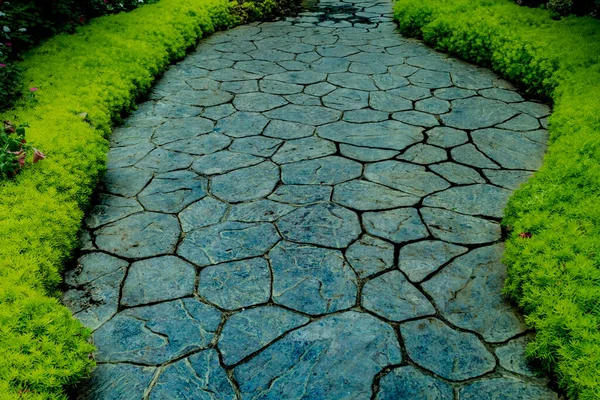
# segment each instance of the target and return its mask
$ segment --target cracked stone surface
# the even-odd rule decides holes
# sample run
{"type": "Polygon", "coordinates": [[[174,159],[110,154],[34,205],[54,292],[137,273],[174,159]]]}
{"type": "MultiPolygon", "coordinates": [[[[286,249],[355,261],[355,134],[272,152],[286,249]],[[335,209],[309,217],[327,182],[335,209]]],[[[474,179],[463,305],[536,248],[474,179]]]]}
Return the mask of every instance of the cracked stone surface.
{"type": "Polygon", "coordinates": [[[244,25],[203,39],[195,51],[166,71],[148,97],[111,137],[107,171],[94,204],[86,216],[78,264],[65,275],[66,290],[62,300],[93,333],[98,367],[73,397],[80,399],[448,399],[512,398],[556,399],[543,374],[525,359],[524,347],[532,337],[518,311],[501,296],[506,270],[503,265],[500,221],[509,196],[541,166],[548,138],[545,128],[550,109],[512,90],[512,86],[485,69],[454,60],[396,32],[390,0],[323,0],[278,21],[244,25]]]}

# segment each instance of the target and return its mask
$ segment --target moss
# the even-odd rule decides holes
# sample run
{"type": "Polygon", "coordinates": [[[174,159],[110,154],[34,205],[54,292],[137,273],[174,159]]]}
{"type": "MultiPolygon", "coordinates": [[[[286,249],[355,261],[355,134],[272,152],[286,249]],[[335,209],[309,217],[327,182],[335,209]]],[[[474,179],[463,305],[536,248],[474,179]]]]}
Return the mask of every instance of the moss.
{"type": "Polygon", "coordinates": [[[542,168],[527,183],[514,193],[505,212],[504,224],[512,230],[507,242],[505,258],[509,273],[504,292],[525,310],[527,323],[537,330],[536,340],[528,346],[528,355],[541,360],[544,366],[555,373],[561,386],[574,399],[600,399],[600,240],[600,81],[600,21],[589,18],[571,17],[556,21],[547,10],[522,8],[507,0],[399,0],[395,7],[395,15],[402,32],[422,38],[435,48],[492,68],[530,93],[553,101],[554,109],[549,121],[550,145],[542,168]],[[519,232],[532,232],[532,239],[518,238],[519,232]]]}
{"type": "MultiPolygon", "coordinates": [[[[34,101],[24,99],[12,109],[3,113],[0,118],[28,124],[27,139],[48,154],[46,160],[26,169],[13,180],[0,182],[0,350],[3,360],[0,364],[0,399],[41,399],[64,398],[63,386],[75,383],[90,372],[94,364],[89,356],[93,349],[88,340],[91,335],[57,299],[62,267],[78,245],[77,235],[86,206],[105,165],[109,133],[122,114],[133,109],[137,98],[148,90],[154,79],[173,60],[181,57],[203,36],[238,23],[241,19],[237,12],[239,5],[225,0],[162,0],[156,4],[144,6],[132,12],[98,18],[70,35],[58,35],[29,53],[21,65],[25,87],[38,87],[34,101]],[[84,120],[80,113],[88,113],[84,120]]],[[[271,2],[256,7],[256,16],[266,16],[274,9],[271,2]]]]}

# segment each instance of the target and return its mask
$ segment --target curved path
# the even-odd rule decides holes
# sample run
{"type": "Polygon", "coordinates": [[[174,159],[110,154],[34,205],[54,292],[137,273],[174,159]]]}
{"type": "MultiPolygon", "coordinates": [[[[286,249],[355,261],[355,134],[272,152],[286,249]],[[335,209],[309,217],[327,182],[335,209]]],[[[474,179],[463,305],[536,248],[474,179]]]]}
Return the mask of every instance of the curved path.
{"type": "Polygon", "coordinates": [[[322,2],[312,11],[284,21],[243,26],[208,38],[185,60],[170,69],[125,126],[114,131],[103,193],[86,221],[88,227],[77,269],[67,273],[65,302],[94,333],[99,368],[79,392],[80,398],[101,399],[454,399],[489,399],[502,392],[506,399],[551,399],[557,397],[524,361],[523,350],[529,336],[521,316],[500,296],[506,272],[500,261],[502,253],[500,218],[508,196],[540,165],[546,144],[546,106],[524,100],[510,85],[484,70],[453,60],[394,32],[390,4],[383,1],[322,2]]]}

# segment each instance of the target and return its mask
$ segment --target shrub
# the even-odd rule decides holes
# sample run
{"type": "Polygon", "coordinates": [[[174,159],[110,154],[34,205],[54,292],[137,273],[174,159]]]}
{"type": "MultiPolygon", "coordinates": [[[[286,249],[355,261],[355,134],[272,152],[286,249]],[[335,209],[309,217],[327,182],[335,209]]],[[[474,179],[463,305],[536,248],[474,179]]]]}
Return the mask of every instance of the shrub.
{"type": "MultiPolygon", "coordinates": [[[[65,398],[63,387],[74,383],[89,373],[94,363],[88,356],[94,349],[88,342],[89,333],[56,298],[62,267],[78,244],[77,235],[86,206],[103,169],[112,125],[123,113],[135,107],[135,100],[148,90],[155,76],[163,71],[171,61],[184,56],[200,37],[239,22],[241,17],[232,13],[239,8],[236,2],[233,6],[226,0],[162,0],[157,3],[139,8],[131,12],[97,18],[86,26],[77,28],[74,35],[57,35],[29,53],[21,64],[25,87],[38,87],[35,102],[23,100],[0,116],[0,121],[28,122],[27,139],[46,151],[49,158],[17,175],[14,180],[0,181],[0,355],[0,399],[32,399],[65,398]]],[[[260,12],[270,9],[256,5],[260,12]]]]}
{"type": "Polygon", "coordinates": [[[543,167],[527,183],[514,193],[505,212],[504,225],[511,229],[506,248],[505,259],[509,273],[504,292],[525,310],[527,323],[537,330],[536,340],[528,346],[528,355],[540,359],[544,366],[555,373],[561,386],[573,399],[600,399],[600,240],[600,98],[600,21],[586,17],[569,17],[558,21],[550,19],[552,15],[548,10],[521,8],[507,0],[398,0],[394,11],[402,32],[421,37],[436,48],[491,67],[500,74],[518,84],[530,93],[551,99],[555,109],[549,120],[550,143],[543,167]],[[532,232],[531,238],[519,238],[519,232],[532,232]]]}

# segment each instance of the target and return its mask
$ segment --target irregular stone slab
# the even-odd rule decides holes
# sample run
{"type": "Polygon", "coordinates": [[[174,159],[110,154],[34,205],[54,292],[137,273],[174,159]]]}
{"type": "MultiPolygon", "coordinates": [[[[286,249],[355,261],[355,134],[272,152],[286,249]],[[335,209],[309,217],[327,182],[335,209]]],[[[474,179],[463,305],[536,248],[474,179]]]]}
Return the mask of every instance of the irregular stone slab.
{"type": "Polygon", "coordinates": [[[325,57],[316,61],[311,64],[311,69],[318,72],[329,73],[339,73],[348,71],[348,68],[351,62],[343,58],[335,57],[325,57]]]}
{"type": "Polygon", "coordinates": [[[369,105],[369,96],[368,92],[358,90],[341,88],[343,89],[337,89],[325,96],[322,100],[324,105],[328,107],[343,111],[354,110],[366,107],[369,105]]]}
{"type": "Polygon", "coordinates": [[[397,88],[409,85],[409,81],[402,76],[391,74],[379,74],[372,77],[377,87],[381,90],[388,90],[397,88]]]}
{"type": "Polygon", "coordinates": [[[464,71],[453,71],[451,74],[454,85],[464,89],[479,90],[489,88],[493,86],[491,79],[483,73],[472,68],[468,70],[464,71]]]}
{"type": "Polygon", "coordinates": [[[363,235],[359,240],[355,242],[347,249],[345,254],[346,258],[359,277],[363,279],[376,273],[392,267],[394,259],[394,246],[386,241],[367,235],[363,235]]]}
{"type": "Polygon", "coordinates": [[[249,355],[261,349],[280,336],[293,329],[309,322],[308,318],[276,306],[267,305],[261,307],[245,310],[231,316],[226,322],[218,342],[218,346],[221,352],[225,365],[234,365],[249,355]]]}
{"type": "Polygon", "coordinates": [[[454,399],[453,391],[452,387],[448,384],[423,373],[413,366],[404,366],[392,370],[382,378],[379,383],[379,391],[376,396],[376,400],[418,399],[427,400],[450,400],[454,399]]]}
{"type": "Polygon", "coordinates": [[[354,146],[346,144],[340,144],[339,146],[340,152],[343,156],[360,161],[365,162],[371,162],[384,160],[392,158],[398,155],[400,152],[392,150],[377,149],[364,147],[354,146]]]}
{"type": "Polygon", "coordinates": [[[96,232],[96,244],[100,249],[113,254],[129,258],[142,258],[171,253],[174,249],[180,234],[180,227],[176,217],[160,213],[143,212],[125,218],[102,228],[96,232]]]}
{"type": "Polygon", "coordinates": [[[257,165],[240,169],[221,175],[212,178],[211,187],[212,194],[221,199],[228,202],[239,202],[257,199],[268,195],[272,192],[279,181],[279,168],[273,163],[268,161],[257,165]]]}
{"type": "Polygon", "coordinates": [[[473,90],[466,89],[453,87],[438,89],[434,91],[434,96],[440,99],[447,100],[453,100],[466,98],[476,96],[477,92],[473,90]]]}
{"type": "Polygon", "coordinates": [[[376,110],[388,112],[396,112],[406,110],[411,110],[413,107],[412,102],[406,99],[388,92],[374,92],[370,94],[369,103],[370,107],[376,110]]]}
{"type": "Polygon", "coordinates": [[[499,360],[501,366],[506,369],[515,373],[531,377],[536,377],[539,373],[528,361],[525,355],[526,345],[533,339],[533,335],[526,335],[510,341],[496,348],[495,353],[499,360]]]}
{"type": "Polygon", "coordinates": [[[209,78],[214,80],[223,82],[238,81],[243,81],[248,80],[259,79],[263,76],[242,71],[231,68],[224,68],[224,69],[213,71],[208,75],[209,78]]]}
{"type": "Polygon", "coordinates": [[[372,380],[386,365],[401,363],[401,353],[392,328],[373,317],[363,313],[347,312],[326,317],[288,334],[281,340],[272,345],[248,362],[235,368],[234,375],[244,399],[259,396],[277,398],[317,398],[340,399],[346,397],[350,393],[357,398],[368,398],[371,394],[372,380]]]}
{"type": "Polygon", "coordinates": [[[280,185],[268,198],[275,201],[291,204],[309,204],[319,202],[328,201],[330,200],[333,188],[331,186],[311,185],[280,185]]]}
{"type": "Polygon", "coordinates": [[[519,186],[530,178],[534,174],[529,171],[521,171],[517,170],[513,171],[503,170],[484,170],[484,175],[489,179],[491,183],[511,190],[516,190],[519,186]]]}
{"type": "MultiPolygon", "coordinates": [[[[399,65],[388,68],[388,72],[391,74],[400,76],[405,77],[407,77],[415,73],[418,69],[418,68],[411,66],[404,64],[406,65],[399,65]]],[[[389,52],[390,52],[391,49],[385,49],[389,52]]]]}
{"type": "Polygon", "coordinates": [[[128,306],[133,306],[169,300],[192,295],[195,288],[195,280],[196,272],[194,267],[190,264],[174,256],[163,256],[140,261],[133,263],[130,268],[122,290],[121,305],[128,306]]]}
{"type": "Polygon", "coordinates": [[[472,132],[473,141],[482,152],[505,168],[514,169],[537,170],[541,166],[547,146],[548,135],[547,131],[543,130],[524,132],[507,131],[498,129],[485,129],[472,132]]]}
{"type": "Polygon", "coordinates": [[[209,107],[229,102],[234,97],[229,93],[221,90],[207,89],[208,90],[185,91],[174,93],[165,97],[162,101],[171,101],[184,104],[191,106],[196,106],[209,107]]]}
{"type": "Polygon", "coordinates": [[[306,106],[321,106],[321,101],[319,97],[309,95],[302,93],[294,94],[285,96],[286,100],[293,104],[297,105],[306,106]]]}
{"type": "Polygon", "coordinates": [[[257,80],[245,80],[241,81],[226,81],[221,83],[221,88],[226,91],[237,94],[255,92],[257,92],[259,89],[257,80]]]}
{"type": "Polygon", "coordinates": [[[358,286],[355,273],[345,261],[340,251],[286,242],[282,242],[270,251],[269,256],[273,273],[273,299],[276,303],[308,314],[317,315],[338,311],[355,305],[358,286]]]}
{"type": "Polygon", "coordinates": [[[325,80],[326,74],[320,72],[312,71],[306,71],[292,71],[284,72],[267,76],[265,79],[271,80],[275,80],[289,83],[305,85],[317,83],[325,80]]]}
{"type": "Polygon", "coordinates": [[[446,151],[437,147],[432,146],[420,143],[419,143],[407,149],[402,155],[397,158],[399,159],[419,164],[431,164],[446,160],[447,156],[446,151]]]}
{"type": "Polygon", "coordinates": [[[146,389],[150,383],[155,373],[156,368],[150,367],[145,367],[129,364],[99,364],[93,371],[90,379],[83,382],[77,389],[77,399],[82,400],[86,399],[109,400],[134,398],[143,398],[146,389]]]}
{"type": "Polygon", "coordinates": [[[247,223],[228,221],[190,232],[179,246],[177,253],[198,266],[203,266],[259,256],[263,255],[279,241],[279,236],[273,225],[269,223],[247,223]]]}
{"type": "MultiPolygon", "coordinates": [[[[393,89],[386,92],[394,96],[399,96],[412,101],[416,101],[430,97],[431,97],[431,90],[420,86],[409,85],[395,89],[393,89]]],[[[397,111],[402,111],[400,110],[394,110],[397,111]]],[[[409,109],[413,107],[407,108],[409,109]]]]}
{"type": "Polygon", "coordinates": [[[158,365],[181,356],[187,353],[204,348],[209,345],[212,340],[221,320],[221,313],[215,308],[202,303],[192,298],[178,300],[124,310],[111,319],[96,331],[93,336],[94,342],[98,349],[96,356],[97,362],[120,362],[141,363],[149,365],[158,365]]]}
{"type": "Polygon", "coordinates": [[[152,177],[154,175],[150,172],[132,167],[128,168],[110,168],[105,172],[103,185],[106,191],[113,194],[128,197],[132,197],[136,195],[145,187],[152,177]]]}
{"type": "Polygon", "coordinates": [[[362,292],[362,305],[367,309],[389,320],[399,322],[409,319],[427,316],[436,314],[436,310],[426,297],[405,278],[400,271],[390,271],[371,280],[365,283],[362,292]]]}
{"type": "Polygon", "coordinates": [[[504,89],[496,88],[492,88],[488,89],[480,90],[479,94],[487,98],[498,100],[509,103],[516,102],[520,102],[524,100],[521,95],[514,91],[504,89]]]}
{"type": "Polygon", "coordinates": [[[510,190],[500,188],[492,185],[482,184],[473,185],[450,188],[444,191],[433,194],[424,199],[423,205],[432,207],[443,208],[465,214],[486,216],[500,218],[502,217],[504,208],[511,194],[510,190]]]}
{"type": "Polygon", "coordinates": [[[102,194],[99,199],[97,204],[90,212],[86,218],[85,221],[87,227],[93,229],[114,221],[121,219],[129,215],[142,211],[144,210],[139,203],[134,199],[102,194]]]}
{"type": "Polygon", "coordinates": [[[271,276],[267,261],[263,258],[254,258],[245,260],[231,262],[205,267],[200,273],[198,293],[210,302],[224,309],[233,310],[266,302],[270,299],[271,287],[271,276]]]}
{"type": "Polygon", "coordinates": [[[295,209],[295,207],[274,201],[265,199],[261,199],[253,202],[236,204],[232,206],[228,218],[229,220],[245,222],[272,222],[287,214],[295,209]]]}
{"type": "Polygon", "coordinates": [[[216,106],[205,108],[201,115],[206,118],[213,120],[218,120],[222,118],[226,117],[232,114],[236,111],[234,107],[230,104],[224,104],[216,106]]]}
{"type": "Polygon", "coordinates": [[[128,262],[104,253],[96,252],[92,252],[84,255],[78,259],[77,266],[73,269],[69,270],[65,275],[65,282],[71,286],[80,286],[93,281],[104,276],[124,269],[128,266],[128,262]]]}
{"type": "Polygon", "coordinates": [[[322,96],[326,95],[332,91],[336,89],[336,87],[326,82],[322,82],[310,85],[309,85],[304,88],[304,93],[311,95],[318,96],[322,96]]]}
{"type": "Polygon", "coordinates": [[[503,245],[495,245],[472,250],[468,253],[458,258],[428,281],[422,284],[423,289],[433,298],[443,316],[457,326],[480,333],[487,342],[502,342],[520,333],[524,332],[526,328],[522,319],[502,296],[502,290],[506,276],[506,268],[501,262],[503,250],[503,245]]]}
{"type": "Polygon", "coordinates": [[[195,155],[201,155],[210,154],[221,150],[227,147],[231,142],[231,138],[215,132],[204,135],[188,139],[179,140],[162,146],[163,148],[167,150],[185,153],[195,155]]]}
{"type": "Polygon", "coordinates": [[[206,196],[208,181],[194,173],[189,171],[177,171],[168,173],[157,175],[147,187],[139,194],[138,198],[141,204],[149,211],[156,211],[168,213],[176,213],[181,211],[189,204],[206,196]]]}
{"type": "Polygon", "coordinates": [[[225,371],[219,364],[219,357],[215,349],[208,349],[192,355],[167,366],[160,375],[149,396],[149,400],[158,400],[170,398],[187,399],[208,399],[215,398],[213,395],[218,393],[218,398],[225,400],[234,400],[236,397],[233,385],[229,380],[225,371]]]}
{"type": "Polygon", "coordinates": [[[416,111],[403,111],[392,114],[393,119],[412,125],[426,127],[433,127],[439,125],[438,121],[433,115],[416,111]]]}
{"type": "Polygon", "coordinates": [[[229,149],[230,151],[264,157],[269,157],[274,154],[283,142],[281,141],[282,140],[259,136],[252,136],[243,138],[235,139],[229,149]]]}
{"type": "Polygon", "coordinates": [[[111,147],[115,148],[122,147],[133,146],[148,143],[153,133],[152,127],[136,126],[126,126],[116,127],[109,138],[111,147]]]}
{"type": "Polygon", "coordinates": [[[442,100],[435,98],[430,98],[422,100],[415,103],[415,108],[416,110],[432,114],[443,114],[449,111],[451,107],[449,101],[442,100]]]}
{"type": "Polygon", "coordinates": [[[378,62],[376,59],[372,62],[352,62],[349,68],[349,71],[355,73],[359,73],[367,75],[378,74],[385,74],[387,71],[387,66],[378,62]]]}
{"type": "Polygon", "coordinates": [[[194,117],[199,115],[202,110],[200,107],[182,104],[177,102],[162,100],[155,104],[154,109],[154,114],[157,116],[167,118],[179,118],[194,117]]]}
{"type": "Polygon", "coordinates": [[[477,171],[473,169],[460,164],[448,162],[437,164],[429,166],[430,169],[440,175],[449,182],[457,184],[468,184],[485,183],[485,181],[477,171]]]}
{"type": "Polygon", "coordinates": [[[362,215],[363,223],[367,232],[372,235],[387,239],[395,243],[402,243],[427,237],[429,233],[423,224],[416,209],[412,208],[400,208],[400,209],[378,212],[367,212],[362,215]]]}
{"type": "Polygon", "coordinates": [[[270,80],[262,80],[258,82],[261,91],[266,93],[277,94],[289,94],[300,93],[305,88],[301,85],[300,85],[270,80]]]}
{"type": "Polygon", "coordinates": [[[406,193],[391,189],[385,186],[371,182],[362,180],[354,180],[334,186],[333,201],[341,205],[361,211],[377,210],[408,206],[414,205],[420,201],[420,198],[406,193]]]}
{"type": "Polygon", "coordinates": [[[283,164],[306,160],[327,156],[337,152],[336,146],[333,142],[319,138],[319,137],[312,136],[300,139],[286,141],[283,145],[272,158],[273,161],[278,164],[283,164]]]}
{"type": "Polygon", "coordinates": [[[362,165],[354,161],[340,157],[334,156],[330,156],[322,158],[297,162],[288,164],[281,166],[282,183],[293,185],[298,184],[304,185],[313,184],[321,184],[332,185],[353,179],[359,177],[362,172],[362,165]]]}
{"type": "Polygon", "coordinates": [[[167,121],[156,129],[152,138],[153,144],[162,145],[182,139],[198,136],[212,131],[214,124],[211,120],[194,116],[193,118],[184,118],[167,121]]]}
{"type": "Polygon", "coordinates": [[[192,166],[193,170],[200,174],[207,175],[223,174],[231,171],[261,163],[265,159],[247,154],[243,154],[227,151],[221,151],[216,153],[210,154],[202,157],[198,157],[192,166]]]}
{"type": "Polygon", "coordinates": [[[227,210],[228,205],[212,197],[207,197],[192,204],[182,211],[178,215],[183,231],[188,232],[192,230],[218,223],[222,218],[227,210]]]}
{"type": "Polygon", "coordinates": [[[236,109],[240,111],[255,112],[261,112],[270,110],[281,106],[287,104],[287,101],[283,98],[277,95],[267,93],[253,92],[255,93],[238,94],[233,101],[233,104],[236,109]]]}
{"type": "Polygon", "coordinates": [[[466,143],[468,140],[468,135],[463,131],[451,128],[445,127],[437,127],[427,131],[427,136],[428,138],[427,143],[433,145],[445,148],[449,148],[457,146],[466,143]]]}
{"type": "Polygon", "coordinates": [[[374,123],[355,124],[342,121],[333,124],[327,125],[317,128],[317,135],[323,138],[343,143],[359,146],[380,148],[384,149],[401,150],[423,139],[422,128],[407,125],[400,122],[392,121],[386,121],[374,123]]]}
{"type": "Polygon", "coordinates": [[[319,106],[286,105],[286,106],[264,113],[268,118],[300,123],[308,125],[321,125],[337,121],[341,115],[342,112],[319,106]]]}
{"type": "Polygon", "coordinates": [[[450,74],[446,72],[434,71],[421,69],[407,78],[412,84],[423,87],[431,89],[435,89],[447,87],[452,86],[452,83],[450,79],[450,74]]]}
{"type": "Polygon", "coordinates": [[[317,47],[316,50],[317,53],[324,57],[345,57],[352,54],[360,52],[355,47],[344,45],[323,45],[317,47]]]}
{"type": "Polygon", "coordinates": [[[550,113],[550,107],[544,104],[526,101],[526,102],[511,104],[512,107],[522,112],[530,115],[536,118],[540,118],[548,116],[550,113]]]}
{"type": "Polygon", "coordinates": [[[400,332],[403,339],[407,353],[415,363],[446,379],[455,381],[478,377],[494,369],[496,364],[494,357],[477,338],[474,334],[456,331],[452,329],[437,319],[432,317],[403,323],[400,327],[400,332]]]}
{"type": "Polygon", "coordinates": [[[240,70],[252,73],[259,75],[267,75],[280,73],[285,72],[285,69],[281,67],[274,62],[267,61],[261,60],[253,60],[251,61],[240,61],[236,63],[234,68],[240,70]]]}
{"type": "Polygon", "coordinates": [[[460,99],[452,101],[452,110],[450,113],[440,116],[445,125],[460,129],[477,129],[489,127],[505,121],[512,117],[518,113],[515,109],[500,101],[488,99],[480,97],[471,97],[473,98],[460,99]]]}
{"type": "Polygon", "coordinates": [[[373,80],[369,77],[361,74],[351,73],[344,73],[328,74],[327,81],[337,86],[348,89],[354,89],[364,91],[370,91],[377,90],[377,86],[375,85],[373,80]]]}
{"type": "Polygon", "coordinates": [[[108,151],[107,160],[108,168],[119,168],[132,166],[142,159],[151,151],[156,147],[153,144],[144,142],[134,145],[122,147],[113,147],[108,151]]]}
{"type": "Polygon", "coordinates": [[[233,137],[238,137],[255,136],[260,134],[269,121],[262,114],[242,112],[237,112],[227,117],[219,120],[214,130],[217,132],[233,137]]]}
{"type": "MultiPolygon", "coordinates": [[[[219,82],[208,78],[194,78],[190,79],[187,79],[186,82],[191,88],[199,91],[206,90],[217,90],[219,87],[219,82]]],[[[215,59],[214,62],[222,62],[226,64],[231,64],[230,67],[234,62],[230,60],[219,59],[215,59]]],[[[203,64],[204,68],[206,69],[207,64],[203,64]]],[[[220,67],[215,69],[220,69],[220,67]]]]}
{"type": "Polygon", "coordinates": [[[300,208],[283,217],[277,222],[277,226],[284,238],[296,242],[313,244],[336,248],[345,248],[354,240],[358,237],[361,231],[360,224],[356,213],[345,208],[329,203],[317,203],[300,208]]]}
{"type": "Polygon", "coordinates": [[[426,207],[421,209],[421,214],[426,224],[435,238],[452,243],[461,244],[481,244],[495,241],[501,239],[501,229],[499,224],[495,222],[467,215],[457,213],[447,210],[426,207]]]}
{"type": "Polygon", "coordinates": [[[471,143],[468,143],[461,146],[452,149],[451,154],[452,158],[457,162],[479,168],[499,169],[499,166],[482,153],[471,143]]]}
{"type": "Polygon", "coordinates": [[[294,54],[287,53],[276,49],[262,49],[247,53],[255,59],[270,61],[279,62],[287,60],[291,60],[294,58],[294,54]]]}
{"type": "Polygon", "coordinates": [[[376,182],[395,189],[418,196],[424,196],[430,193],[445,189],[451,186],[445,180],[430,172],[426,171],[424,167],[397,161],[383,161],[377,163],[366,165],[364,177],[371,181],[376,182]]]}
{"type": "Polygon", "coordinates": [[[468,251],[467,248],[439,241],[426,240],[406,245],[401,248],[398,261],[398,266],[408,277],[413,282],[420,282],[433,272],[451,259],[468,251]]]}
{"type": "Polygon", "coordinates": [[[515,117],[497,126],[499,128],[514,131],[526,131],[540,129],[540,122],[535,118],[525,114],[520,114],[515,117]]]}
{"type": "Polygon", "coordinates": [[[349,122],[361,123],[372,122],[378,122],[383,121],[388,119],[389,113],[374,110],[370,109],[365,109],[361,110],[355,110],[349,111],[344,113],[343,120],[349,122]]]}
{"type": "Polygon", "coordinates": [[[504,399],[509,400],[527,399],[538,400],[550,400],[558,398],[556,394],[548,388],[536,383],[523,381],[510,377],[495,378],[487,379],[474,382],[463,387],[459,391],[459,395],[461,399],[468,400],[472,400],[484,398],[491,398],[501,392],[504,399]]]}
{"type": "Polygon", "coordinates": [[[151,152],[135,165],[136,167],[160,173],[189,168],[193,161],[193,157],[191,155],[177,152],[170,151],[158,148],[151,152]]]}
{"type": "Polygon", "coordinates": [[[315,126],[306,125],[298,123],[293,122],[276,120],[272,120],[268,125],[262,134],[269,137],[284,139],[296,139],[311,136],[315,130],[315,126]]]}

